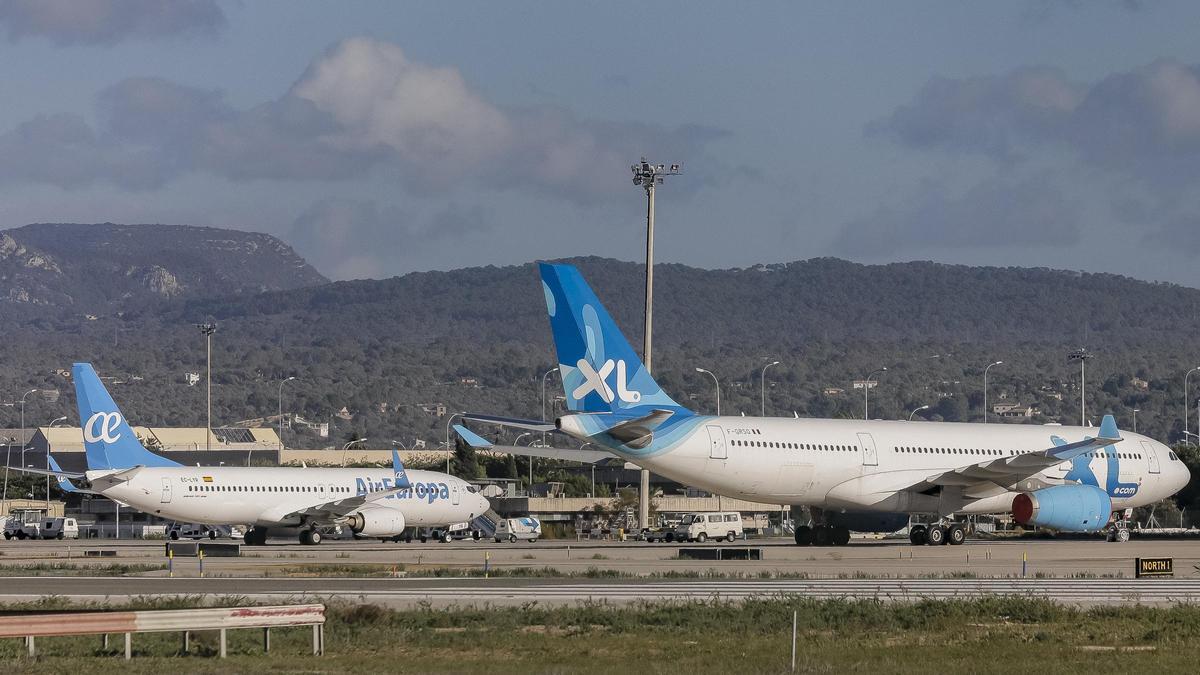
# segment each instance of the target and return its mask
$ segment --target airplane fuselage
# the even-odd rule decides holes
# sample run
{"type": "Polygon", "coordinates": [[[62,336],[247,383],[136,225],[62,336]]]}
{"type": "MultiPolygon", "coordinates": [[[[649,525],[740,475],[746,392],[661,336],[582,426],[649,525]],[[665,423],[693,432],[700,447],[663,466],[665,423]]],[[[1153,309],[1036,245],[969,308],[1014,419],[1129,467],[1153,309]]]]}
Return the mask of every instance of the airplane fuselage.
{"type": "Polygon", "coordinates": [[[724,495],[762,503],[872,510],[899,513],[1004,513],[1018,493],[1056,485],[1079,483],[1094,485],[1108,492],[1115,510],[1148,504],[1175,494],[1188,480],[1188,472],[1167,446],[1144,436],[1123,431],[1121,442],[1043,470],[1017,483],[993,487],[989,494],[975,494],[958,505],[939,496],[905,491],[929,476],[995,459],[1054,448],[1053,435],[1072,443],[1096,435],[1096,428],[1035,425],[696,416],[685,421],[692,428],[668,445],[653,444],[641,452],[612,443],[610,449],[627,460],[682,483],[724,495]]]}
{"type": "MultiPolygon", "coordinates": [[[[104,478],[114,471],[88,471],[86,475],[98,492],[157,516],[179,521],[209,524],[252,524],[266,527],[299,526],[304,523],[304,517],[292,515],[310,507],[394,488],[395,473],[385,469],[329,468],[143,467],[129,480],[106,486],[104,478]]],[[[380,508],[399,509],[409,526],[439,526],[468,521],[487,511],[487,500],[463,480],[443,473],[413,470],[407,472],[411,487],[363,505],[363,509],[380,508]]]]}

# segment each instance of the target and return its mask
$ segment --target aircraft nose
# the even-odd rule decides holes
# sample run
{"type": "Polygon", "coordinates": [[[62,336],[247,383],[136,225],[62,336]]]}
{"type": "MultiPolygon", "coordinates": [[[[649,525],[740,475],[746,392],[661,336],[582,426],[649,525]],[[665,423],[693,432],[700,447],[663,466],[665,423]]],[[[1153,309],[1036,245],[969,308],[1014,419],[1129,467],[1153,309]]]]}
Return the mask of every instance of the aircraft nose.
{"type": "Polygon", "coordinates": [[[1180,491],[1190,483],[1191,479],[1190,471],[1184,462],[1179,460],[1172,462],[1174,469],[1175,481],[1174,492],[1180,491]]]}

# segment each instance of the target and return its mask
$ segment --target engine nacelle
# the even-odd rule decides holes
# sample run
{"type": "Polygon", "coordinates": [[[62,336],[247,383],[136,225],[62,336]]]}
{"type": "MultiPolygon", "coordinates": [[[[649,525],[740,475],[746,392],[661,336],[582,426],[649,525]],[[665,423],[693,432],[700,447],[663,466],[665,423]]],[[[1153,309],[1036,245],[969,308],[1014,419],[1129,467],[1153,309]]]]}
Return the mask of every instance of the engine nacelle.
{"type": "Polygon", "coordinates": [[[368,537],[391,537],[401,534],[404,530],[406,525],[404,515],[399,510],[379,507],[366,509],[353,513],[348,517],[347,522],[352,531],[356,534],[368,537]]]}
{"type": "Polygon", "coordinates": [[[1012,504],[1012,510],[1015,520],[1023,525],[1033,525],[1074,532],[1092,532],[1102,530],[1108,523],[1113,508],[1109,495],[1098,487],[1087,485],[1061,485],[1020,494],[1015,497],[1012,504]]]}

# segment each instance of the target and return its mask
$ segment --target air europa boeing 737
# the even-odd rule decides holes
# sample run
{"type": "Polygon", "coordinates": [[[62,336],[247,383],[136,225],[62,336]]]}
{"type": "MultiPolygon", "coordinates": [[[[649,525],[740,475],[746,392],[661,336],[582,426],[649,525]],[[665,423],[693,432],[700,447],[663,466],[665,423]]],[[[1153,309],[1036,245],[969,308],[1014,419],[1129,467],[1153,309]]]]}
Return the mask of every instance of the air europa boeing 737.
{"type": "Polygon", "coordinates": [[[406,527],[444,526],[471,520],[487,512],[490,503],[472,485],[448,474],[428,471],[406,471],[393,451],[393,470],[352,468],[228,467],[187,467],[147,450],[139,441],[90,364],[77,363],[72,370],[85,443],[88,470],[82,474],[51,470],[65,489],[73,489],[64,479],[86,479],[85,491],[100,494],[156,516],[190,522],[213,524],[250,524],[254,526],[245,536],[246,544],[265,544],[268,531],[281,530],[296,533],[303,544],[318,544],[322,539],[322,528],[342,524],[361,537],[384,538],[399,536],[406,527]]]}
{"type": "MultiPolygon", "coordinates": [[[[703,416],[679,405],[656,383],[577,270],[570,265],[539,265],[568,411],[552,423],[472,414],[467,419],[531,429],[560,432],[681,483],[756,502],[812,507],[815,525],[795,527],[796,544],[847,544],[851,531],[896,531],[909,522],[910,515],[930,515],[935,523],[910,528],[912,544],[962,543],[966,531],[951,519],[956,514],[1013,514],[1020,523],[1068,531],[1094,532],[1109,528],[1112,540],[1128,539],[1124,521],[1112,513],[1167,498],[1188,483],[1189,471],[1168,447],[1145,436],[1119,432],[1112,416],[1106,414],[1100,428],[993,424],[703,416]]],[[[467,442],[486,443],[462,428],[467,442]]]]}

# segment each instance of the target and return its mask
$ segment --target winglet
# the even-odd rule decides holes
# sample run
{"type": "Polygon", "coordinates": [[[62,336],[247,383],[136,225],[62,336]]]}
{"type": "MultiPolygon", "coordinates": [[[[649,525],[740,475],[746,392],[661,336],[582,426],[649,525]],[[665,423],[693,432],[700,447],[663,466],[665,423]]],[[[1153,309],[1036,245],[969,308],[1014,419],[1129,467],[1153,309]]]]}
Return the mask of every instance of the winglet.
{"type": "Polygon", "coordinates": [[[396,488],[406,489],[411,487],[411,483],[408,477],[405,469],[401,461],[397,450],[394,447],[392,453],[393,466],[395,477],[394,484],[396,488]]]}
{"type": "Polygon", "coordinates": [[[486,449],[491,448],[493,444],[480,436],[471,431],[461,424],[456,424],[452,427],[458,435],[469,445],[473,448],[478,449],[486,449]]]}
{"type": "Polygon", "coordinates": [[[1098,437],[1105,440],[1114,440],[1119,441],[1121,438],[1117,425],[1112,414],[1105,414],[1102,420],[1098,437]]]}

